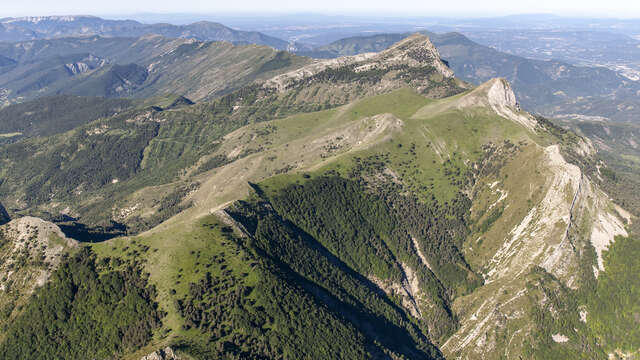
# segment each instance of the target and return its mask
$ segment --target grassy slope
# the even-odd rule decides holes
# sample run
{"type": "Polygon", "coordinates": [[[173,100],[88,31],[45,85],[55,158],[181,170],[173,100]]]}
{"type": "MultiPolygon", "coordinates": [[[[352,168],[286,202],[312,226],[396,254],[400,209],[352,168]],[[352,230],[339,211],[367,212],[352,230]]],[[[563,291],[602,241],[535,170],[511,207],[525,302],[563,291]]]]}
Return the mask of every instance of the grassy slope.
{"type": "MultiPolygon", "coordinates": [[[[337,109],[301,115],[248,126],[226,136],[225,141],[218,150],[222,155],[252,147],[261,151],[199,175],[203,180],[203,185],[193,196],[194,206],[135,240],[159,251],[150,250],[147,265],[153,282],[158,286],[160,303],[170,314],[166,322],[171,329],[168,340],[159,336],[150,349],[177,339],[197,335],[180,329],[181,319],[173,308],[170,290],[175,287],[178,295],[185,291],[187,281],[196,279],[193,265],[196,261],[190,251],[212,254],[226,250],[212,242],[198,240],[200,217],[248,193],[247,181],[257,182],[278,173],[284,164],[294,164],[296,171],[312,170],[318,174],[332,169],[344,174],[353,166],[355,157],[364,158],[383,153],[390,153],[388,166],[419,195],[424,193],[418,185],[430,184],[429,194],[434,194],[440,202],[450,201],[459,190],[458,177],[443,171],[443,164],[449,160],[451,168],[464,166],[464,160],[477,161],[482,155],[482,144],[507,138],[519,142],[527,133],[518,126],[481,108],[464,110],[442,110],[448,102],[455,102],[458,98],[440,100],[441,108],[434,107],[437,103],[407,90],[400,90],[389,94],[366,99],[337,109]],[[402,121],[402,130],[388,129],[368,139],[365,134],[375,128],[362,120],[383,113],[390,113],[402,121]],[[176,271],[182,267],[185,280],[176,285],[176,271]],[[443,146],[434,143],[440,139],[452,139],[443,146]],[[416,144],[414,155],[410,149],[412,144],[416,144]],[[433,146],[441,146],[435,152],[433,146]]],[[[101,256],[118,253],[132,240],[125,238],[92,245],[101,256]]],[[[269,182],[270,186],[284,186],[301,178],[297,175],[292,178],[278,176],[269,182]]],[[[242,261],[232,267],[242,268],[242,261]]]]}
{"type": "MultiPolygon", "coordinates": [[[[482,107],[455,107],[466,94],[436,101],[421,97],[407,88],[385,95],[369,98],[338,108],[249,125],[226,135],[219,147],[210,152],[208,157],[221,156],[226,159],[221,166],[202,172],[198,170],[208,159],[202,158],[182,175],[202,182],[199,190],[189,196],[193,206],[149,232],[134,238],[121,238],[90,246],[102,257],[124,256],[143,259],[151,281],[158,289],[160,308],[168,312],[164,329],[156,333],[151,344],[130,357],[135,358],[167,344],[176,344],[190,351],[205,353],[212,350],[198,340],[202,336],[199,330],[182,328],[185,320],[176,309],[174,301],[190,294],[190,284],[201,280],[205,271],[235,279],[234,286],[255,287],[248,299],[256,302],[244,304],[240,313],[260,318],[260,309],[284,301],[265,297],[267,289],[260,285],[277,283],[300,284],[288,270],[282,275],[283,268],[268,262],[252,268],[251,263],[259,260],[254,249],[240,240],[230,241],[229,230],[210,214],[249,194],[248,182],[260,182],[270,178],[265,185],[275,188],[284,188],[298,181],[305,182],[303,173],[320,174],[329,170],[346,177],[360,160],[384,155],[385,164],[406,187],[423,201],[429,200],[432,194],[438,203],[451,202],[461,189],[469,192],[466,171],[471,164],[485,161],[489,151],[486,146],[491,143],[504,158],[479,175],[484,189],[471,189],[476,195],[470,215],[471,233],[465,242],[464,253],[473,270],[479,271],[503,241],[503,237],[540,199],[535,187],[542,185],[547,175],[541,165],[542,152],[537,143],[547,145],[553,137],[536,135],[482,107]],[[500,196],[487,185],[494,183],[509,193],[509,210],[495,215],[488,209],[500,196]],[[222,260],[225,270],[206,260],[214,257],[222,260]],[[291,176],[270,177],[283,172],[294,172],[291,176]],[[531,192],[522,191],[527,186],[531,192]]],[[[349,344],[360,351],[373,351],[366,337],[330,311],[325,317],[332,319],[328,329],[341,327],[352,335],[349,344]]],[[[467,315],[467,302],[495,296],[495,287],[483,287],[471,296],[457,298],[455,308],[459,315],[467,315]]],[[[294,355],[286,329],[277,326],[288,317],[281,313],[275,323],[262,328],[283,337],[272,343],[294,355]]],[[[509,325],[512,332],[523,326],[542,326],[538,332],[551,331],[544,322],[537,323],[535,313],[509,325]]],[[[533,273],[509,284],[515,293],[528,285],[538,286],[540,276],[533,273]]],[[[311,309],[319,306],[307,292],[296,290],[288,301],[298,298],[311,309]]],[[[535,309],[535,297],[512,303],[514,307],[535,309]]],[[[221,338],[231,341],[233,334],[249,336],[241,325],[221,338]]],[[[509,348],[522,352],[532,348],[524,342],[509,348]]],[[[151,195],[156,188],[139,191],[135,196],[151,195]]],[[[530,293],[534,297],[552,284],[530,293]]],[[[536,343],[532,349],[547,349],[536,343]]],[[[171,134],[173,139],[186,134],[171,134]]]]}
{"type": "MultiPolygon", "coordinates": [[[[54,137],[16,143],[7,148],[5,173],[9,179],[1,185],[0,191],[11,207],[33,213],[38,210],[42,216],[69,208],[72,216],[81,216],[86,224],[105,226],[112,220],[123,222],[133,232],[153,226],[180,210],[186,203],[178,204],[176,193],[196,186],[184,175],[206,170],[237,157],[243,157],[260,149],[249,149],[225,158],[210,158],[197,169],[189,168],[203,157],[215,152],[224,135],[248,123],[260,122],[293,114],[331,108],[372,94],[383,93],[409,85],[419,87],[424,93],[439,95],[460,92],[460,84],[457,80],[433,76],[436,68],[427,65],[415,67],[394,67],[370,71],[374,73],[370,78],[348,66],[323,71],[311,78],[311,85],[298,81],[283,93],[257,84],[248,86],[214,101],[197,105],[188,109],[160,111],[153,109],[143,109],[128,112],[84,126],[54,137]],[[162,188],[165,198],[161,203],[173,203],[165,212],[156,201],[135,192],[150,187],[162,188]],[[101,155],[107,153],[118,154],[118,163],[101,155]],[[30,179],[28,184],[23,184],[21,179],[30,179]],[[417,71],[418,77],[408,76],[417,71]],[[35,173],[36,168],[46,169],[35,173]],[[78,200],[79,193],[85,194],[78,200]]],[[[211,47],[218,57],[229,58],[223,54],[230,51],[236,56],[250,62],[259,56],[259,68],[247,67],[240,77],[250,80],[298,66],[301,60],[277,53],[260,55],[261,48],[226,48],[219,44],[198,45],[184,44],[174,49],[192,60],[211,47]],[[249,51],[253,57],[242,57],[243,51],[249,51]]],[[[172,51],[167,61],[174,61],[176,55],[172,51]]],[[[215,71],[232,64],[224,62],[215,71]]],[[[292,166],[289,161],[284,166],[292,166]]]]}
{"type": "Polygon", "coordinates": [[[164,329],[170,329],[161,331],[156,336],[155,341],[130,357],[137,358],[153,351],[164,343],[176,339],[194,337],[198,335],[196,330],[187,331],[182,328],[183,321],[176,312],[174,305],[174,298],[186,295],[189,288],[189,284],[200,279],[205,271],[211,271],[215,274],[221,271],[219,267],[204,267],[213,256],[224,256],[224,263],[235,273],[246,272],[250,274],[247,280],[248,285],[254,284],[257,280],[256,275],[244,261],[236,254],[237,248],[232,242],[226,241],[221,231],[222,225],[217,219],[211,217],[197,221],[199,223],[173,227],[171,232],[165,232],[152,237],[130,238],[121,238],[91,246],[99,257],[124,257],[130,259],[142,257],[146,260],[146,268],[158,290],[159,295],[157,300],[163,309],[167,309],[168,315],[163,321],[164,329]],[[216,224],[217,228],[213,231],[205,224],[216,224]],[[176,290],[176,296],[172,296],[171,290],[176,290]],[[195,266],[198,261],[202,261],[201,266],[195,266]],[[141,253],[147,246],[148,250],[141,253]]]}

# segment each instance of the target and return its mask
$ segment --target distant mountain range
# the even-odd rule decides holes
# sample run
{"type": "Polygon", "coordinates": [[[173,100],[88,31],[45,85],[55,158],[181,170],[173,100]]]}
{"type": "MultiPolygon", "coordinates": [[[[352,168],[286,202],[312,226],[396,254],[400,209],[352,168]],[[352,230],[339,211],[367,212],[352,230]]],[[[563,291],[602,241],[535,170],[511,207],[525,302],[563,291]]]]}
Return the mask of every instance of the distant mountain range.
{"type": "MultiPolygon", "coordinates": [[[[242,60],[262,62],[260,52],[248,49],[231,64],[226,52],[241,54],[240,50],[225,45],[206,42],[224,40],[236,45],[251,44],[264,45],[315,58],[328,58],[380,51],[405,38],[409,33],[395,33],[345,38],[323,46],[314,47],[300,43],[292,43],[254,31],[235,30],[218,23],[202,21],[187,25],[145,24],[131,20],[111,20],[88,16],[4,18],[0,20],[0,40],[16,42],[0,44],[0,103],[5,105],[44,95],[68,94],[110,97],[136,96],[143,97],[158,93],[176,93],[197,101],[230,92],[228,71],[217,71],[238,64],[247,64],[242,60]]],[[[474,84],[480,84],[494,77],[503,77],[511,82],[522,106],[526,109],[548,116],[587,120],[603,118],[630,123],[640,115],[640,103],[637,99],[640,83],[623,76],[620,72],[602,67],[581,67],[565,61],[532,59],[499,51],[489,46],[481,45],[458,33],[437,34],[425,31],[458,77],[474,84]]],[[[509,49],[514,44],[495,36],[492,41],[503,41],[509,49]]],[[[245,74],[247,82],[253,80],[257,74],[245,74]]],[[[282,54],[282,64],[293,59],[282,54]]]]}
{"type": "Polygon", "coordinates": [[[92,16],[45,16],[39,17],[5,18],[0,20],[0,41],[17,41],[98,35],[108,37],[137,37],[148,34],[158,34],[166,37],[195,39],[203,41],[226,41],[236,44],[257,44],[270,46],[277,49],[286,49],[289,42],[254,31],[243,31],[235,30],[218,23],[202,21],[187,25],[157,24],[145,24],[132,20],[110,20],[92,16]]]}
{"type": "Polygon", "coordinates": [[[0,105],[6,105],[38,97],[63,94],[108,97],[146,97],[161,94],[179,94],[198,101],[227,93],[257,79],[272,76],[276,70],[304,64],[309,60],[270,47],[253,45],[237,46],[224,42],[207,42],[191,39],[169,38],[158,35],[146,35],[139,38],[118,38],[93,35],[89,37],[31,40],[14,43],[0,43],[0,56],[7,59],[4,66],[0,66],[0,105]]]}

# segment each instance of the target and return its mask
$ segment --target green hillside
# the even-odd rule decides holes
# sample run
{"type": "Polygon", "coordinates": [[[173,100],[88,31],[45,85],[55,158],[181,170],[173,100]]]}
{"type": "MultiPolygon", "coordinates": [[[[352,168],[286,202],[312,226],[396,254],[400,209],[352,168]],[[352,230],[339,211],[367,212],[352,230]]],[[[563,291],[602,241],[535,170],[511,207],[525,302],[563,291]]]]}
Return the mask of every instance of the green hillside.
{"type": "MultiPolygon", "coordinates": [[[[201,182],[195,175],[262,150],[263,146],[243,149],[229,155],[217,153],[226,135],[243,126],[293,114],[332,108],[360,98],[411,85],[431,96],[445,96],[462,91],[464,84],[450,77],[445,79],[432,64],[433,58],[427,57],[410,66],[398,64],[364,73],[355,72],[354,68],[363,64],[358,62],[340,67],[321,69],[308,82],[292,81],[282,89],[281,83],[289,81],[288,75],[269,82],[250,85],[213,101],[183,108],[137,107],[78,127],[68,132],[49,137],[29,139],[6,146],[0,156],[4,165],[0,173],[5,179],[0,185],[0,194],[8,205],[22,213],[52,219],[61,212],[90,226],[119,231],[124,227],[131,233],[149,229],[189,206],[186,196],[199,187],[201,182]]],[[[388,53],[363,61],[373,63],[404,49],[393,49],[388,53]]]]}
{"type": "Polygon", "coordinates": [[[10,357],[55,358],[138,359],[166,348],[182,359],[499,359],[515,357],[530,359],[606,359],[611,354],[632,354],[638,351],[636,277],[637,242],[633,227],[637,219],[609,196],[616,174],[588,141],[544,118],[521,111],[508,81],[495,78],[474,88],[455,78],[426,37],[415,35],[377,54],[306,64],[289,63],[290,56],[272,52],[257,72],[278,74],[195,105],[181,97],[149,99],[132,107],[50,136],[38,136],[0,146],[0,199],[18,218],[0,227],[0,351],[10,357]]]}

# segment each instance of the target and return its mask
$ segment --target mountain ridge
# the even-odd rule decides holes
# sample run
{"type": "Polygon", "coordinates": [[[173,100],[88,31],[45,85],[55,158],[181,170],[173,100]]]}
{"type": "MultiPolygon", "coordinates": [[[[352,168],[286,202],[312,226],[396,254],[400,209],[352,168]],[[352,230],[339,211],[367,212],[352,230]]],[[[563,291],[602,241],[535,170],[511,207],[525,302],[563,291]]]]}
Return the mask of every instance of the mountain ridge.
{"type": "Polygon", "coordinates": [[[18,41],[53,38],[100,35],[115,37],[137,37],[147,34],[154,33],[165,36],[177,38],[192,38],[203,41],[228,41],[238,44],[245,44],[254,43],[273,47],[282,50],[288,48],[288,42],[256,32],[235,30],[218,23],[203,21],[187,25],[157,24],[145,24],[132,20],[108,20],[93,16],[44,16],[40,17],[6,18],[0,20],[0,25],[4,31],[0,31],[0,40],[7,41],[18,41]]]}
{"type": "Polygon", "coordinates": [[[192,39],[173,39],[155,35],[146,35],[138,38],[106,38],[95,36],[80,38],[65,38],[0,44],[0,53],[15,60],[15,64],[3,67],[0,73],[0,101],[5,105],[42,96],[63,94],[72,95],[119,97],[129,96],[140,98],[161,95],[183,95],[196,102],[216,97],[233,91],[256,80],[267,78],[282,71],[306,64],[310,60],[264,46],[252,45],[236,45],[226,42],[202,42],[192,39]]]}
{"type": "MultiPolygon", "coordinates": [[[[520,109],[515,93],[506,79],[492,79],[474,88],[453,76],[428,38],[418,34],[380,53],[306,65],[250,84],[214,100],[168,110],[158,106],[137,108],[43,139],[27,139],[4,147],[2,201],[20,207],[16,213],[42,212],[100,216],[100,222],[116,221],[140,230],[104,241],[87,242],[69,264],[84,264],[82,274],[94,274],[98,287],[112,276],[136,279],[144,318],[133,349],[119,336],[108,337],[109,348],[120,357],[136,359],[168,346],[177,354],[199,358],[254,357],[409,358],[489,358],[515,355],[527,358],[603,358],[619,349],[630,352],[637,342],[632,321],[609,321],[618,313],[633,319],[633,308],[623,305],[630,295],[608,288],[612,281],[632,290],[636,272],[620,275],[626,263],[620,254],[637,254],[636,245],[626,228],[632,219],[599,189],[601,163],[590,141],[520,109]],[[118,164],[100,154],[113,154],[118,148],[118,164]]],[[[40,298],[9,324],[10,342],[0,342],[0,350],[7,354],[24,354],[26,338],[45,339],[37,351],[56,353],[56,344],[39,335],[54,329],[55,323],[30,326],[34,319],[53,310],[54,304],[40,298]]],[[[66,287],[69,280],[55,271],[46,293],[66,287]]],[[[115,328],[110,317],[97,317],[93,328],[115,328]]],[[[71,301],[57,305],[73,314],[77,310],[71,301]]],[[[64,328],[64,341],[77,333],[64,328]]]]}
{"type": "MultiPolygon", "coordinates": [[[[586,117],[597,115],[608,117],[614,120],[627,122],[635,116],[633,102],[640,85],[609,69],[596,67],[580,67],[565,62],[552,60],[547,61],[530,59],[506,53],[476,43],[459,33],[450,33],[438,34],[425,31],[442,54],[458,77],[473,84],[478,85],[494,77],[505,77],[511,82],[523,107],[531,111],[549,116],[558,117],[582,114],[586,117]],[[612,111],[617,105],[619,110],[612,111]]],[[[371,51],[379,51],[404,38],[410,34],[383,34],[346,38],[318,48],[313,51],[304,51],[299,54],[314,57],[333,57],[371,51]]]]}

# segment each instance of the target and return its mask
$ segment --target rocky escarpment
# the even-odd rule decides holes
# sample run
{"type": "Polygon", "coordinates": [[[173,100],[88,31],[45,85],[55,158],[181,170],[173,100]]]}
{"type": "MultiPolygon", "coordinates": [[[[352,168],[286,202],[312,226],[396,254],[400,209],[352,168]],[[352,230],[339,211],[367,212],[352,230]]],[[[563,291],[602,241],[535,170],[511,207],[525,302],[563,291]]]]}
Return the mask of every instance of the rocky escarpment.
{"type": "MultiPolygon", "coordinates": [[[[580,167],[568,162],[563,153],[588,161],[594,154],[593,146],[587,141],[578,137],[563,140],[551,133],[544,121],[520,110],[510,85],[503,79],[492,79],[462,96],[423,107],[414,117],[420,118],[436,114],[454,114],[465,117],[472,126],[482,129],[482,115],[498,121],[502,118],[511,122],[503,121],[501,128],[491,135],[504,145],[492,145],[487,148],[498,149],[478,171],[481,175],[471,190],[473,222],[480,224],[465,241],[464,252],[473,269],[482,274],[485,285],[454,301],[454,311],[459,315],[461,327],[440,348],[449,358],[497,358],[521,355],[534,336],[541,336],[531,311],[548,305],[547,287],[553,286],[574,291],[606,269],[603,260],[603,253],[618,235],[627,236],[625,224],[632,220],[620,218],[626,212],[617,208],[580,167]],[[503,131],[507,133],[521,132],[513,145],[496,135],[503,131]],[[518,149],[504,158],[496,154],[507,149],[518,149]],[[550,279],[545,283],[539,278],[545,278],[550,279]]],[[[448,151],[458,151],[462,138],[434,138],[435,149],[443,159],[448,151]]],[[[546,340],[569,347],[578,345],[576,332],[547,335],[546,340]]],[[[577,310],[572,315],[578,317],[577,310]]]]}
{"type": "Polygon", "coordinates": [[[90,54],[83,58],[78,61],[65,64],[65,67],[71,75],[76,75],[83,74],[98,68],[105,66],[108,62],[107,60],[90,54]]]}
{"type": "MultiPolygon", "coordinates": [[[[531,309],[550,305],[539,277],[547,273],[557,288],[578,289],[585,280],[591,276],[585,262],[593,261],[594,276],[605,269],[602,260],[602,253],[614,240],[617,235],[627,235],[623,222],[611,201],[577,166],[569,163],[562,156],[558,145],[543,147],[534,143],[503,167],[503,173],[516,176],[483,179],[478,186],[477,199],[485,196],[493,201],[490,208],[500,209],[500,216],[488,232],[467,240],[466,254],[483,275],[486,284],[473,293],[457,300],[454,306],[461,319],[461,327],[441,348],[453,358],[494,358],[519,354],[530,343],[533,336],[539,336],[535,318],[531,318],[531,309]],[[590,260],[590,252],[595,248],[596,260],[590,260]]],[[[576,334],[556,334],[548,340],[574,347],[576,334]]],[[[527,124],[508,117],[528,128],[527,124]]]]}
{"type": "Polygon", "coordinates": [[[529,114],[521,110],[511,86],[508,81],[502,78],[495,78],[484,83],[473,90],[469,95],[465,97],[459,102],[459,106],[484,106],[490,108],[497,114],[505,118],[513,121],[523,126],[532,131],[536,128],[537,124],[536,120],[529,114]]]}

